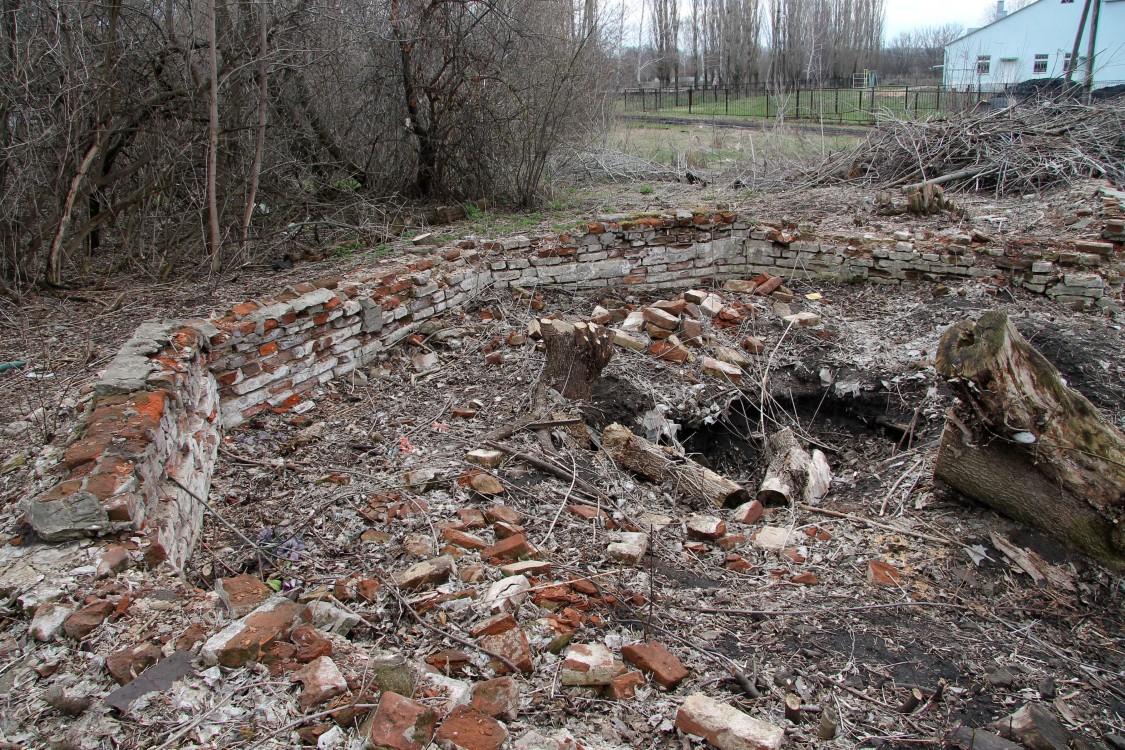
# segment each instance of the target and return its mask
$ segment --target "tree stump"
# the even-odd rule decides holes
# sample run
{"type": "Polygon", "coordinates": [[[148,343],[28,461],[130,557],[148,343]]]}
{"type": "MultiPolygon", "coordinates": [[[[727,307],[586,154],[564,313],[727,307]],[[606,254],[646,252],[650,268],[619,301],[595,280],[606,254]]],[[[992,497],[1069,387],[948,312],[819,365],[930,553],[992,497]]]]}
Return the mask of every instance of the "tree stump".
{"type": "Polygon", "coordinates": [[[937,370],[961,401],[949,412],[935,467],[935,476],[961,493],[1019,521],[1035,527],[1117,569],[1125,568],[1125,530],[1120,523],[1125,502],[1125,434],[1101,415],[1088,400],[1065,384],[1055,367],[1021,336],[1005,313],[994,311],[984,314],[978,322],[967,321],[954,325],[942,337],[936,357],[937,370]]]}
{"type": "Polygon", "coordinates": [[[565,399],[584,400],[590,397],[602,371],[613,355],[614,333],[601,325],[581,322],[572,324],[560,320],[540,319],[539,326],[546,348],[546,364],[539,381],[539,391],[554,387],[565,399]]]}
{"type": "Polygon", "coordinates": [[[746,490],[733,481],[716,473],[692,460],[634,434],[627,428],[617,423],[606,426],[602,436],[602,446],[614,461],[622,466],[655,482],[671,482],[677,491],[710,507],[721,507],[725,505],[745,502],[750,499],[746,490]]]}

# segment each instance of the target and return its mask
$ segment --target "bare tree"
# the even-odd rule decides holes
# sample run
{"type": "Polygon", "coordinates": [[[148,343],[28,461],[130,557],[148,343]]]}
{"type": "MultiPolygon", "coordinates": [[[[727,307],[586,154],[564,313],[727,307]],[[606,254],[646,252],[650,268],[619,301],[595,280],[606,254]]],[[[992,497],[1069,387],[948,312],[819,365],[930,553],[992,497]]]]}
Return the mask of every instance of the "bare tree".
{"type": "Polygon", "coordinates": [[[677,0],[650,0],[652,8],[651,40],[656,58],[657,77],[663,86],[670,86],[677,82],[680,66],[679,46],[680,30],[680,14],[677,0]]]}
{"type": "Polygon", "coordinates": [[[318,214],[348,217],[345,226],[366,226],[373,198],[409,194],[423,198],[503,197],[529,203],[542,194],[542,181],[559,146],[585,135],[597,124],[609,72],[597,0],[481,0],[104,0],[0,1],[0,277],[6,288],[37,283],[66,286],[85,274],[127,270],[163,279],[177,271],[219,268],[234,247],[248,261],[293,237],[280,231],[290,222],[306,223],[318,214]]]}
{"type": "MultiPolygon", "coordinates": [[[[998,2],[990,2],[982,16],[982,21],[985,25],[990,24],[998,20],[1002,17],[998,2]]],[[[1007,0],[1004,4],[1004,15],[1006,15],[1023,8],[1035,2],[1037,0],[1007,0]]]]}

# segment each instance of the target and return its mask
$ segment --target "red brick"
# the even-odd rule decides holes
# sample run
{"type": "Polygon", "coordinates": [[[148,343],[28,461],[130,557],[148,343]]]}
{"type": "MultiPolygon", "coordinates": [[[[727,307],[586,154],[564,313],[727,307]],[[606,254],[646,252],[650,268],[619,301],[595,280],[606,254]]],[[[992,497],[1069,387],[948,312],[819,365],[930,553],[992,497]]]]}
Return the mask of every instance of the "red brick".
{"type": "MultiPolygon", "coordinates": [[[[215,658],[220,665],[232,668],[243,666],[256,660],[275,643],[288,637],[297,619],[305,614],[305,608],[297,603],[285,602],[270,610],[251,613],[242,620],[240,629],[224,642],[216,645],[215,658]]],[[[205,644],[205,655],[208,648],[205,644]]]]}
{"type": "Polygon", "coordinates": [[[515,559],[533,556],[538,553],[535,547],[529,543],[523,533],[509,537],[486,549],[481,552],[481,560],[500,559],[515,559]]]}
{"type": "Polygon", "coordinates": [[[278,350],[278,346],[276,342],[269,342],[259,347],[259,356],[266,357],[275,354],[278,350]]]}
{"type": "Polygon", "coordinates": [[[583,520],[605,519],[608,518],[607,514],[600,509],[592,506],[580,505],[569,505],[566,509],[583,520]]]}
{"type": "Polygon", "coordinates": [[[273,595],[273,591],[256,577],[248,574],[241,574],[233,577],[219,578],[215,583],[215,589],[220,599],[227,608],[230,615],[236,619],[245,616],[262,604],[273,595]]]}
{"type": "Polygon", "coordinates": [[[475,709],[490,716],[514,721],[518,715],[520,699],[520,690],[518,684],[512,676],[504,676],[493,679],[477,682],[472,686],[471,695],[471,706],[475,709]]]}
{"type": "Polygon", "coordinates": [[[382,750],[422,750],[431,742],[437,722],[437,714],[431,709],[410,699],[391,692],[382,692],[378,708],[366,721],[360,731],[367,747],[382,750]]]}
{"type": "Polygon", "coordinates": [[[502,505],[494,505],[485,509],[484,514],[487,519],[492,522],[502,522],[510,524],[519,524],[522,520],[522,515],[516,510],[508,506],[502,505]]]}
{"type": "Polygon", "coordinates": [[[84,638],[105,621],[115,609],[114,602],[107,600],[98,600],[84,607],[71,615],[64,623],[63,629],[67,636],[77,639],[84,638]]]}
{"type": "Polygon", "coordinates": [[[651,354],[659,359],[680,363],[687,362],[690,354],[686,351],[665,340],[653,341],[649,348],[650,355],[651,354]]]}
{"type": "Polygon", "coordinates": [[[465,549],[474,550],[479,550],[488,548],[489,544],[485,541],[471,534],[455,529],[446,527],[442,531],[442,538],[452,544],[465,549]]]}
{"type": "Polygon", "coordinates": [[[672,689],[688,677],[689,671],[678,658],[661,643],[653,641],[645,644],[636,644],[623,647],[621,651],[623,658],[629,663],[646,672],[651,672],[654,680],[667,689],[672,689]]]}
{"type": "Polygon", "coordinates": [[[150,643],[143,643],[136,646],[119,650],[107,657],[105,665],[108,672],[118,684],[123,685],[129,682],[150,666],[159,661],[162,656],[161,649],[150,643]]]}
{"type": "Polygon", "coordinates": [[[433,741],[443,750],[500,750],[508,741],[509,733],[505,726],[493,718],[473,708],[464,705],[455,707],[437,731],[433,741]]]}
{"type": "Polygon", "coordinates": [[[505,632],[519,626],[512,614],[508,613],[501,613],[485,620],[473,627],[470,632],[473,637],[478,637],[486,635],[493,635],[505,632]]]}
{"type": "MultiPolygon", "coordinates": [[[[503,656],[515,665],[519,671],[530,674],[534,670],[529,642],[522,628],[516,627],[497,634],[485,635],[478,638],[478,642],[483,648],[503,656]]],[[[506,665],[494,659],[490,664],[497,674],[506,674],[511,671],[506,665]]]]}
{"type": "Polygon", "coordinates": [[[254,301],[249,301],[232,306],[231,313],[238,317],[243,317],[259,309],[259,307],[254,301]]]}
{"type": "Polygon", "coordinates": [[[647,683],[641,671],[632,671],[614,678],[608,684],[608,693],[610,698],[614,700],[630,700],[634,698],[636,689],[642,687],[647,683]]]}
{"type": "Polygon", "coordinates": [[[69,445],[65,451],[62,460],[62,465],[67,468],[73,468],[100,458],[110,444],[111,438],[105,434],[96,436],[83,438],[69,445]]]}
{"type": "Polygon", "coordinates": [[[300,624],[293,629],[290,639],[296,648],[293,657],[298,662],[307,663],[323,656],[331,656],[333,652],[333,644],[322,632],[307,624],[300,624]]]}

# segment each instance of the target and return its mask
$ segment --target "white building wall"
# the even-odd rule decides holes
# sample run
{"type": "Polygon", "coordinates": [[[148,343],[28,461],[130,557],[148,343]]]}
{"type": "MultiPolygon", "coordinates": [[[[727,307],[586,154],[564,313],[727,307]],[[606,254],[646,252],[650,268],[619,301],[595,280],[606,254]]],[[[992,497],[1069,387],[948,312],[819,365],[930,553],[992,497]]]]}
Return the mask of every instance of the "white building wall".
{"type": "MultiPolygon", "coordinates": [[[[1073,46],[1081,16],[1084,1],[1040,0],[987,26],[970,33],[946,46],[943,79],[946,86],[962,89],[998,90],[1023,80],[1065,76],[1065,61],[1073,46]],[[1036,55],[1046,55],[1046,71],[1037,73],[1034,68],[1036,55]],[[988,56],[988,73],[978,69],[981,56],[988,56]]],[[[1125,0],[1094,0],[1101,3],[1096,46],[1094,78],[1096,87],[1125,82],[1125,0]]],[[[1088,20],[1079,55],[1078,81],[1085,74],[1082,64],[1086,55],[1091,24],[1088,20]]]]}

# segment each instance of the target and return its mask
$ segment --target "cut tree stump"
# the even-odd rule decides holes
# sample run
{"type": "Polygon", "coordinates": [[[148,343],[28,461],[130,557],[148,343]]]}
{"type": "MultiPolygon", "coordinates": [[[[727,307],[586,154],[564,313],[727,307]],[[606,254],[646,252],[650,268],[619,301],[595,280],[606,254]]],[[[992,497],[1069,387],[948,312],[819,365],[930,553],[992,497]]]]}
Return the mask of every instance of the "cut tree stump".
{"type": "Polygon", "coordinates": [[[819,450],[814,449],[812,454],[806,451],[789,427],[772,434],[767,443],[770,460],[757,494],[757,500],[764,505],[791,504],[797,496],[807,503],[814,503],[826,494],[831,482],[831,471],[825,455],[819,450]]]}
{"type": "Polygon", "coordinates": [[[1054,366],[1022,337],[1004,313],[991,310],[976,322],[966,321],[954,325],[941,337],[936,358],[937,370],[961,401],[949,412],[935,467],[935,476],[959,492],[1021,522],[1033,526],[1115,568],[1125,568],[1125,531],[1120,524],[1125,503],[1125,434],[1106,418],[1084,397],[1067,386],[1054,366]]]}
{"type": "Polygon", "coordinates": [[[602,371],[613,355],[614,347],[614,332],[597,324],[581,322],[572,324],[560,320],[540,319],[538,323],[546,348],[546,364],[539,381],[539,389],[554,388],[566,399],[583,400],[590,397],[602,371]]]}
{"type": "Polygon", "coordinates": [[[614,461],[620,465],[657,483],[671,482],[678,492],[713,507],[742,503],[750,499],[748,492],[739,485],[692,460],[634,434],[624,426],[615,423],[606,427],[602,435],[602,446],[614,461]]]}

